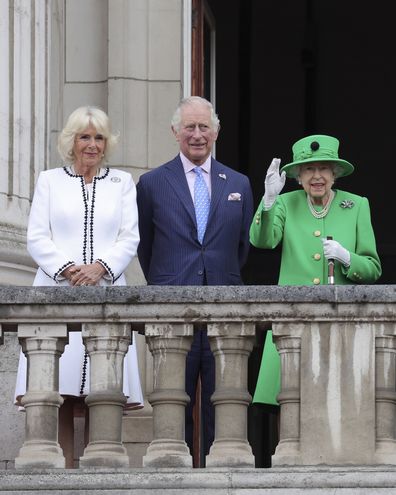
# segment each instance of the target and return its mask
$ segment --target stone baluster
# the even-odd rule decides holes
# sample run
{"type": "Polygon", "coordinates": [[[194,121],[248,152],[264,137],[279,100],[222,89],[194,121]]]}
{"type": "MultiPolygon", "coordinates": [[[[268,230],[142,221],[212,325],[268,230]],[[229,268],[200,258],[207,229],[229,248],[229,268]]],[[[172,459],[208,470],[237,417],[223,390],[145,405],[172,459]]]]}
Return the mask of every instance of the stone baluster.
{"type": "Polygon", "coordinates": [[[254,467],[254,457],[247,439],[247,407],[251,401],[251,397],[247,389],[247,378],[248,358],[252,350],[255,337],[255,325],[251,323],[214,323],[208,325],[208,335],[212,351],[215,357],[216,375],[216,387],[212,399],[215,409],[215,439],[209,453],[206,457],[206,467],[254,467]]]}
{"type": "Polygon", "coordinates": [[[272,465],[292,464],[298,464],[300,457],[300,356],[301,342],[300,333],[302,329],[300,325],[274,324],[272,327],[273,336],[280,356],[281,366],[281,390],[277,398],[280,405],[280,430],[279,434],[280,440],[272,460],[272,465]],[[297,334],[289,335],[291,325],[297,334]]]}
{"type": "Polygon", "coordinates": [[[375,328],[370,324],[348,320],[320,321],[327,314],[321,313],[317,321],[302,323],[277,324],[273,326],[275,342],[281,355],[282,379],[282,388],[278,398],[281,408],[280,442],[273,457],[273,465],[298,464],[302,465],[329,464],[335,465],[344,463],[365,464],[373,463],[375,446],[374,398],[375,394],[375,328]]]}
{"type": "Polygon", "coordinates": [[[146,454],[143,458],[143,466],[164,467],[192,467],[192,459],[185,440],[185,407],[190,399],[185,391],[185,370],[186,356],[191,347],[193,331],[193,324],[168,324],[147,324],[144,329],[149,348],[153,356],[154,374],[154,384],[153,391],[149,397],[149,401],[153,408],[153,439],[148,448],[146,454]]]}
{"type": "Polygon", "coordinates": [[[376,374],[375,382],[376,418],[376,441],[375,462],[382,464],[396,464],[396,442],[395,435],[396,413],[396,394],[395,390],[396,382],[396,328],[394,324],[388,324],[385,323],[376,325],[377,328],[375,346],[376,346],[376,364],[375,368],[376,374]]]}
{"type": "Polygon", "coordinates": [[[24,353],[27,359],[27,391],[22,399],[22,403],[26,411],[26,427],[25,440],[15,460],[15,467],[19,469],[40,468],[65,468],[65,460],[62,450],[58,442],[58,427],[59,407],[64,402],[59,393],[59,359],[67,342],[67,328],[65,324],[19,324],[18,329],[18,336],[24,353]]]}
{"type": "Polygon", "coordinates": [[[122,420],[123,408],[127,400],[123,392],[123,360],[131,341],[131,328],[129,324],[106,323],[93,324],[82,324],[82,334],[90,360],[90,390],[86,400],[89,410],[89,442],[84,451],[84,455],[80,459],[80,467],[102,466],[111,467],[129,467],[129,458],[126,450],[122,443],[122,420]]]}

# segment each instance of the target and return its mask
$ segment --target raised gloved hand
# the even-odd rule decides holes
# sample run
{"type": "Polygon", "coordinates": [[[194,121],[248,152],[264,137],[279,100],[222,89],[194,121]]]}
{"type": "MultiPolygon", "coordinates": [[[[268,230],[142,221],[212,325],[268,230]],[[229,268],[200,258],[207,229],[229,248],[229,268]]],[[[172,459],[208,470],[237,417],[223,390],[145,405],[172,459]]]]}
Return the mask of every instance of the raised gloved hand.
{"type": "Polygon", "coordinates": [[[267,171],[265,180],[264,185],[265,190],[263,200],[264,207],[267,209],[271,208],[275,201],[277,197],[283,188],[285,184],[286,179],[286,175],[284,171],[279,175],[280,158],[274,158],[271,163],[267,171]]]}
{"type": "Polygon", "coordinates": [[[350,252],[346,249],[338,242],[334,240],[322,239],[325,259],[333,259],[338,261],[347,267],[350,265],[350,252]]]}

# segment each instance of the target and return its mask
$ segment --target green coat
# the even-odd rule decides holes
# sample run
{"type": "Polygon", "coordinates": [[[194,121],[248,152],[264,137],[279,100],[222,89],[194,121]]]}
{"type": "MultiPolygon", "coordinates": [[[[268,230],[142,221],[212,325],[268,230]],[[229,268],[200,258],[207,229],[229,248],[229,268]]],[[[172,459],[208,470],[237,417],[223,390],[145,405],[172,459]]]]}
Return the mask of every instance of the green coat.
{"type": "MultiPolygon", "coordinates": [[[[279,285],[315,285],[327,283],[328,263],[323,254],[322,239],[329,235],[350,252],[350,266],[346,268],[336,261],[334,275],[336,284],[373,283],[381,276],[381,265],[376,249],[376,244],[370,216],[370,210],[367,198],[339,190],[334,190],[335,196],[328,213],[324,218],[318,219],[313,216],[308,207],[305,191],[303,189],[280,195],[271,209],[265,211],[261,202],[250,227],[250,241],[255,247],[273,249],[282,241],[282,250],[279,285]]],[[[277,405],[276,397],[280,388],[280,360],[275,346],[272,341],[272,333],[268,332],[264,348],[260,371],[253,402],[260,402],[277,405]]]]}

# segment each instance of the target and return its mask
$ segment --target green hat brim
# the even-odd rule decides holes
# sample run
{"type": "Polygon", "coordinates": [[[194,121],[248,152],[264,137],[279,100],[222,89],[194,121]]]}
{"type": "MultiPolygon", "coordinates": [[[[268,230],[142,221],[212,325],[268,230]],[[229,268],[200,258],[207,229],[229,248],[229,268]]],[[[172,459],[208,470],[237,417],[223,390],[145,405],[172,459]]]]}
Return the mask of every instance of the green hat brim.
{"type": "Polygon", "coordinates": [[[299,165],[312,162],[331,162],[337,165],[341,173],[336,174],[336,177],[343,177],[352,174],[354,170],[354,166],[346,160],[330,158],[315,157],[306,159],[289,163],[285,165],[281,168],[281,172],[285,171],[287,177],[292,178],[297,178],[297,171],[296,167],[299,165]]]}

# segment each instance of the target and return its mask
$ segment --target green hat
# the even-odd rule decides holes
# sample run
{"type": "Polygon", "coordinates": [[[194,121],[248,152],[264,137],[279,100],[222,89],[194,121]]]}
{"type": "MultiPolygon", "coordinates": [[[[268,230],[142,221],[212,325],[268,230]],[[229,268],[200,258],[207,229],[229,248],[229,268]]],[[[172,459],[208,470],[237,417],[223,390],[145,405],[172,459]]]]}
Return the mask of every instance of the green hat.
{"type": "Polygon", "coordinates": [[[281,171],[285,171],[287,176],[295,178],[297,176],[298,172],[297,166],[305,163],[314,162],[331,162],[337,165],[336,170],[336,176],[339,177],[350,175],[354,170],[354,166],[347,161],[338,158],[339,140],[333,137],[325,135],[312,135],[301,139],[294,144],[292,148],[293,154],[293,162],[285,165],[281,168],[281,171]]]}

